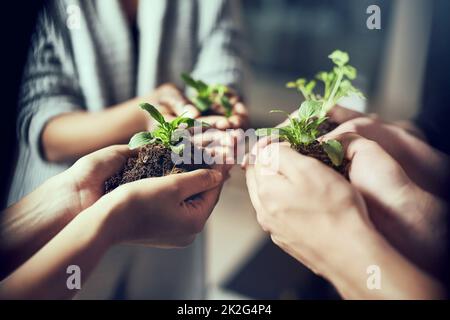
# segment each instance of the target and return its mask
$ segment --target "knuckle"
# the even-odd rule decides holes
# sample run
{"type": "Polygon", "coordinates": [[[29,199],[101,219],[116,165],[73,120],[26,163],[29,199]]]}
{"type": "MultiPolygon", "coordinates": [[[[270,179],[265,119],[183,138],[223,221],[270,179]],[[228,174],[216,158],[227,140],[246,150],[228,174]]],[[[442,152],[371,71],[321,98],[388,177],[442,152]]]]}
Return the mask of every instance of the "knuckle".
{"type": "Polygon", "coordinates": [[[174,179],[172,181],[167,184],[166,189],[166,193],[174,195],[176,195],[180,193],[182,189],[182,184],[178,181],[174,179]]]}
{"type": "Polygon", "coordinates": [[[207,187],[213,184],[214,183],[214,179],[213,174],[211,170],[205,170],[203,174],[201,176],[200,180],[201,186],[206,187],[207,187]]]}

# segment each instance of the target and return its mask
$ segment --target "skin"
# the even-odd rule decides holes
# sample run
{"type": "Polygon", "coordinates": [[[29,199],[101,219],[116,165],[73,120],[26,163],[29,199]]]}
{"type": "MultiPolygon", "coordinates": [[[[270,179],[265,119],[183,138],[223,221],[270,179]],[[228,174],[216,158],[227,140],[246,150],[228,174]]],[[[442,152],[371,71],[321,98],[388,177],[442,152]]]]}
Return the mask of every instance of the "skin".
{"type": "MultiPolygon", "coordinates": [[[[450,171],[448,157],[428,145],[415,134],[411,133],[411,125],[407,131],[403,125],[384,122],[375,115],[368,115],[341,107],[336,105],[328,115],[332,120],[342,124],[338,128],[318,140],[338,139],[345,144],[347,140],[342,138],[346,132],[353,132],[377,143],[370,145],[370,150],[377,155],[378,162],[369,152],[365,153],[365,161],[371,165],[371,170],[361,170],[361,174],[350,177],[351,182],[362,194],[368,206],[370,217],[379,231],[403,254],[427,271],[440,277],[447,271],[442,269],[441,261],[446,258],[445,238],[446,232],[447,207],[440,197],[447,192],[450,171]],[[387,176],[380,176],[376,169],[382,167],[397,175],[387,176]],[[410,197],[397,196],[399,189],[402,193],[410,197]],[[386,154],[381,152],[380,147],[386,154]]],[[[263,141],[262,146],[268,143],[263,141]]]]}
{"type": "Polygon", "coordinates": [[[413,130],[410,125],[406,130],[404,124],[387,123],[375,116],[370,116],[344,108],[337,106],[331,110],[329,115],[331,119],[342,124],[331,133],[325,136],[325,140],[346,132],[354,132],[368,139],[376,141],[383,149],[397,161],[407,174],[419,187],[439,196],[444,196],[449,188],[448,182],[450,177],[450,159],[446,155],[431,147],[424,141],[411,133],[413,130]]]}
{"type": "Polygon", "coordinates": [[[125,146],[114,146],[100,150],[77,161],[73,167],[49,180],[28,196],[3,212],[0,227],[1,240],[0,253],[1,260],[7,262],[7,269],[3,271],[4,276],[8,275],[0,284],[0,299],[35,299],[70,298],[75,292],[66,288],[66,267],[73,264],[81,266],[83,282],[102,256],[112,245],[125,242],[139,243],[155,247],[180,247],[190,244],[203,227],[218,199],[222,184],[227,174],[225,167],[208,170],[204,169],[191,172],[158,178],[145,179],[121,186],[110,193],[103,195],[103,181],[121,167],[132,152],[125,146]],[[56,201],[44,201],[50,193],[56,201]]]}
{"type": "MultiPolygon", "coordinates": [[[[247,183],[251,199],[256,211],[258,221],[264,230],[269,232],[274,242],[291,255],[317,273],[324,276],[333,283],[345,299],[430,299],[443,297],[443,290],[439,283],[412,263],[401,254],[379,233],[369,217],[369,212],[363,194],[337,173],[314,159],[299,154],[285,145],[271,144],[263,149],[257,159],[256,165],[247,165],[246,169],[247,183]],[[382,290],[368,290],[366,283],[367,278],[366,267],[376,264],[382,269],[382,290]],[[276,162],[278,167],[268,169],[276,162]]],[[[378,167],[372,168],[378,179],[385,175],[384,182],[396,187],[405,184],[408,178],[394,160],[379,147],[375,147],[376,143],[355,135],[349,135],[344,140],[347,147],[347,157],[351,159],[350,177],[351,181],[366,173],[366,157],[371,157],[373,163],[380,163],[378,167]]],[[[395,196],[397,201],[402,202],[411,195],[407,192],[398,192],[395,196]]],[[[367,186],[378,182],[366,176],[367,186]]]]}
{"type": "Polygon", "coordinates": [[[232,115],[228,120],[224,115],[219,113],[209,116],[200,116],[199,112],[183,94],[178,88],[171,84],[163,84],[146,97],[136,98],[115,106],[111,107],[99,112],[75,112],[63,114],[50,120],[44,128],[42,135],[43,152],[46,159],[52,162],[71,162],[85,155],[110,145],[126,143],[134,133],[142,131],[151,130],[156,126],[144,111],[136,106],[144,101],[155,105],[168,121],[182,114],[206,122],[216,128],[223,130],[243,127],[248,125],[248,116],[246,108],[235,96],[232,115]]]}

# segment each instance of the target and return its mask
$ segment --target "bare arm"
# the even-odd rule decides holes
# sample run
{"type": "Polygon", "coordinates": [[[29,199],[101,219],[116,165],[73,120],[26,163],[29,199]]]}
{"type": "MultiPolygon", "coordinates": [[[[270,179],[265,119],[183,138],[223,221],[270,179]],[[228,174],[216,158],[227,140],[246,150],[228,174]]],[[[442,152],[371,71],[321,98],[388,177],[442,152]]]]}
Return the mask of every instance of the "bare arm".
{"type": "Polygon", "coordinates": [[[139,103],[146,102],[156,105],[161,113],[168,119],[177,114],[177,108],[188,103],[184,95],[173,84],[167,83],[160,86],[146,96],[132,99],[99,112],[76,111],[63,114],[52,118],[44,128],[41,138],[44,154],[47,160],[55,162],[66,161],[72,161],[92,152],[111,145],[128,143],[132,135],[138,132],[151,129],[152,123],[145,111],[138,107],[139,103]]]}
{"type": "Polygon", "coordinates": [[[45,244],[63,228],[77,213],[77,200],[74,193],[70,189],[63,173],[50,179],[36,190],[14,205],[8,208],[1,214],[0,225],[0,256],[1,260],[0,279],[4,278],[14,269],[25,261],[45,244]]]}
{"type": "Polygon", "coordinates": [[[87,277],[107,249],[110,244],[107,234],[103,229],[104,215],[99,206],[94,205],[79,215],[37,253],[11,275],[0,284],[0,299],[60,299],[69,298],[75,294],[77,290],[68,290],[66,282],[69,276],[66,272],[68,266],[76,265],[80,268],[82,282],[87,277]]]}
{"type": "Polygon", "coordinates": [[[137,132],[147,130],[147,116],[137,106],[143,99],[136,98],[100,112],[88,112],[84,111],[65,113],[50,120],[44,128],[41,139],[43,152],[46,159],[53,162],[72,161],[101,148],[111,145],[127,143],[130,137],[137,132]]]}
{"type": "Polygon", "coordinates": [[[350,228],[340,234],[340,241],[345,241],[338,249],[327,251],[327,265],[321,273],[333,283],[344,298],[350,299],[445,299],[445,290],[438,282],[407,260],[394,249],[374,230],[368,228],[352,234],[348,232],[350,228]],[[373,287],[369,284],[376,284],[379,279],[379,287],[373,287]],[[369,266],[375,266],[378,270],[371,270],[369,266]]]}

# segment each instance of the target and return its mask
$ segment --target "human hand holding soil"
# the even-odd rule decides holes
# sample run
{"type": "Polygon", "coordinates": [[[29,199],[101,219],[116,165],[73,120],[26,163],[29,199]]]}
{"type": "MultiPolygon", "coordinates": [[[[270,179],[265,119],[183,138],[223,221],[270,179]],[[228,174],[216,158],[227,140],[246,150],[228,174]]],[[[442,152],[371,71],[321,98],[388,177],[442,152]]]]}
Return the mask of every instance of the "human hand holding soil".
{"type": "Polygon", "coordinates": [[[346,133],[334,137],[342,142],[346,150],[346,156],[351,162],[349,177],[352,185],[363,195],[369,210],[369,216],[379,231],[386,237],[389,242],[403,254],[428,271],[436,273],[435,264],[439,265],[438,261],[443,258],[445,247],[445,207],[442,201],[438,198],[418,187],[407,175],[400,165],[377,143],[352,133],[346,133]]]}
{"type": "Polygon", "coordinates": [[[99,202],[101,207],[106,207],[107,217],[107,228],[115,243],[126,242],[135,242],[157,247],[182,247],[190,244],[202,229],[217,202],[226,173],[222,173],[219,167],[217,170],[209,169],[201,169],[179,174],[155,178],[143,179],[122,185],[104,196],[99,202]]]}
{"type": "Polygon", "coordinates": [[[341,229],[348,229],[344,232],[362,229],[372,229],[363,198],[341,175],[312,158],[303,156],[288,147],[274,143],[269,145],[261,152],[256,160],[256,165],[246,165],[247,184],[251,200],[256,210],[257,218],[263,229],[269,233],[275,243],[316,272],[323,272],[320,262],[316,260],[318,253],[331,251],[330,247],[340,235],[341,229]],[[276,164],[274,168],[268,167],[276,164]]]}
{"type": "Polygon", "coordinates": [[[279,146],[279,152],[275,151],[278,145],[272,144],[265,148],[255,166],[247,165],[246,169],[247,181],[250,196],[257,213],[258,221],[265,231],[269,232],[273,241],[284,250],[318,274],[322,275],[332,282],[344,298],[409,299],[442,297],[442,289],[436,281],[421,271],[396,251],[375,229],[369,219],[365,203],[360,193],[341,176],[314,159],[300,155],[288,147],[279,146]],[[375,262],[383,273],[383,290],[369,290],[366,286],[366,269],[375,262]],[[279,166],[275,172],[269,165],[278,162],[279,166]],[[405,279],[414,279],[414,281],[405,281],[405,279]]]}
{"type": "Polygon", "coordinates": [[[376,141],[385,151],[395,159],[406,172],[409,177],[420,187],[432,193],[439,195],[443,195],[448,189],[448,182],[450,175],[450,160],[447,156],[433,148],[420,139],[394,124],[387,123],[373,116],[369,117],[363,114],[340,107],[335,107],[330,114],[330,117],[339,123],[343,121],[343,123],[331,133],[327,135],[325,139],[330,138],[345,132],[354,132],[368,139],[376,141]]]}

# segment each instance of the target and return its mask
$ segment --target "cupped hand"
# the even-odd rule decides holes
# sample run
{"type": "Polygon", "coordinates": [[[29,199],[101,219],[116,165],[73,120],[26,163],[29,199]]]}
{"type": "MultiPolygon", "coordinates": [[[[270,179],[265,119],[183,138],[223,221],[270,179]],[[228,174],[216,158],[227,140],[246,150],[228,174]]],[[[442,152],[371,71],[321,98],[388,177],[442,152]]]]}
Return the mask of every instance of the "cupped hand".
{"type": "Polygon", "coordinates": [[[251,200],[256,210],[258,221],[264,230],[269,232],[274,242],[287,252],[316,272],[321,274],[324,268],[324,254],[335,255],[338,249],[334,246],[342,243],[348,234],[361,230],[372,228],[362,196],[339,174],[312,158],[301,155],[290,148],[273,142],[265,148],[256,160],[256,165],[246,165],[246,172],[247,184],[251,200]]]}
{"type": "Polygon", "coordinates": [[[434,264],[442,257],[445,246],[445,209],[442,202],[431,194],[418,187],[408,176],[399,163],[378,144],[374,141],[366,139],[354,133],[348,133],[333,137],[343,143],[347,158],[351,161],[349,176],[351,183],[363,196],[368,206],[370,218],[381,233],[386,237],[388,241],[402,253],[424,268],[436,272],[434,264]]]}
{"type": "Polygon", "coordinates": [[[104,193],[104,182],[110,177],[118,172],[125,164],[128,158],[137,152],[129,149],[128,145],[117,145],[104,148],[83,157],[74,163],[74,165],[61,174],[64,183],[64,187],[68,189],[66,193],[71,195],[71,200],[66,202],[67,209],[72,212],[73,217],[96,202],[104,193]]]}
{"type": "Polygon", "coordinates": [[[375,116],[367,116],[361,113],[340,107],[336,106],[330,113],[330,118],[335,121],[342,124],[323,138],[328,139],[340,134],[347,132],[353,132],[368,139],[376,141],[383,149],[397,161],[411,179],[422,188],[432,193],[439,195],[443,195],[448,191],[450,176],[450,161],[449,157],[428,145],[425,142],[398,125],[384,122],[375,116]]]}
{"type": "Polygon", "coordinates": [[[213,127],[221,130],[230,129],[247,129],[249,126],[249,118],[248,111],[246,106],[241,100],[239,96],[232,92],[227,95],[232,106],[231,113],[230,117],[226,117],[223,108],[217,105],[213,105],[210,115],[201,116],[197,119],[204,122],[209,124],[213,127]]]}
{"type": "MultiPolygon", "coordinates": [[[[195,118],[200,117],[200,112],[185,96],[181,90],[171,83],[164,83],[158,87],[152,92],[146,96],[138,99],[153,104],[164,117],[166,121],[171,121],[176,117],[182,115],[186,117],[195,118]]],[[[146,130],[153,130],[156,124],[154,120],[149,118],[147,114],[143,111],[139,111],[143,119],[148,119],[146,123],[146,130]]]]}
{"type": "Polygon", "coordinates": [[[220,171],[212,169],[202,169],[163,177],[144,179],[123,185],[106,195],[100,200],[108,209],[107,225],[114,242],[134,242],[157,247],[182,247],[190,244],[202,229],[218,200],[224,176],[220,171]]]}

